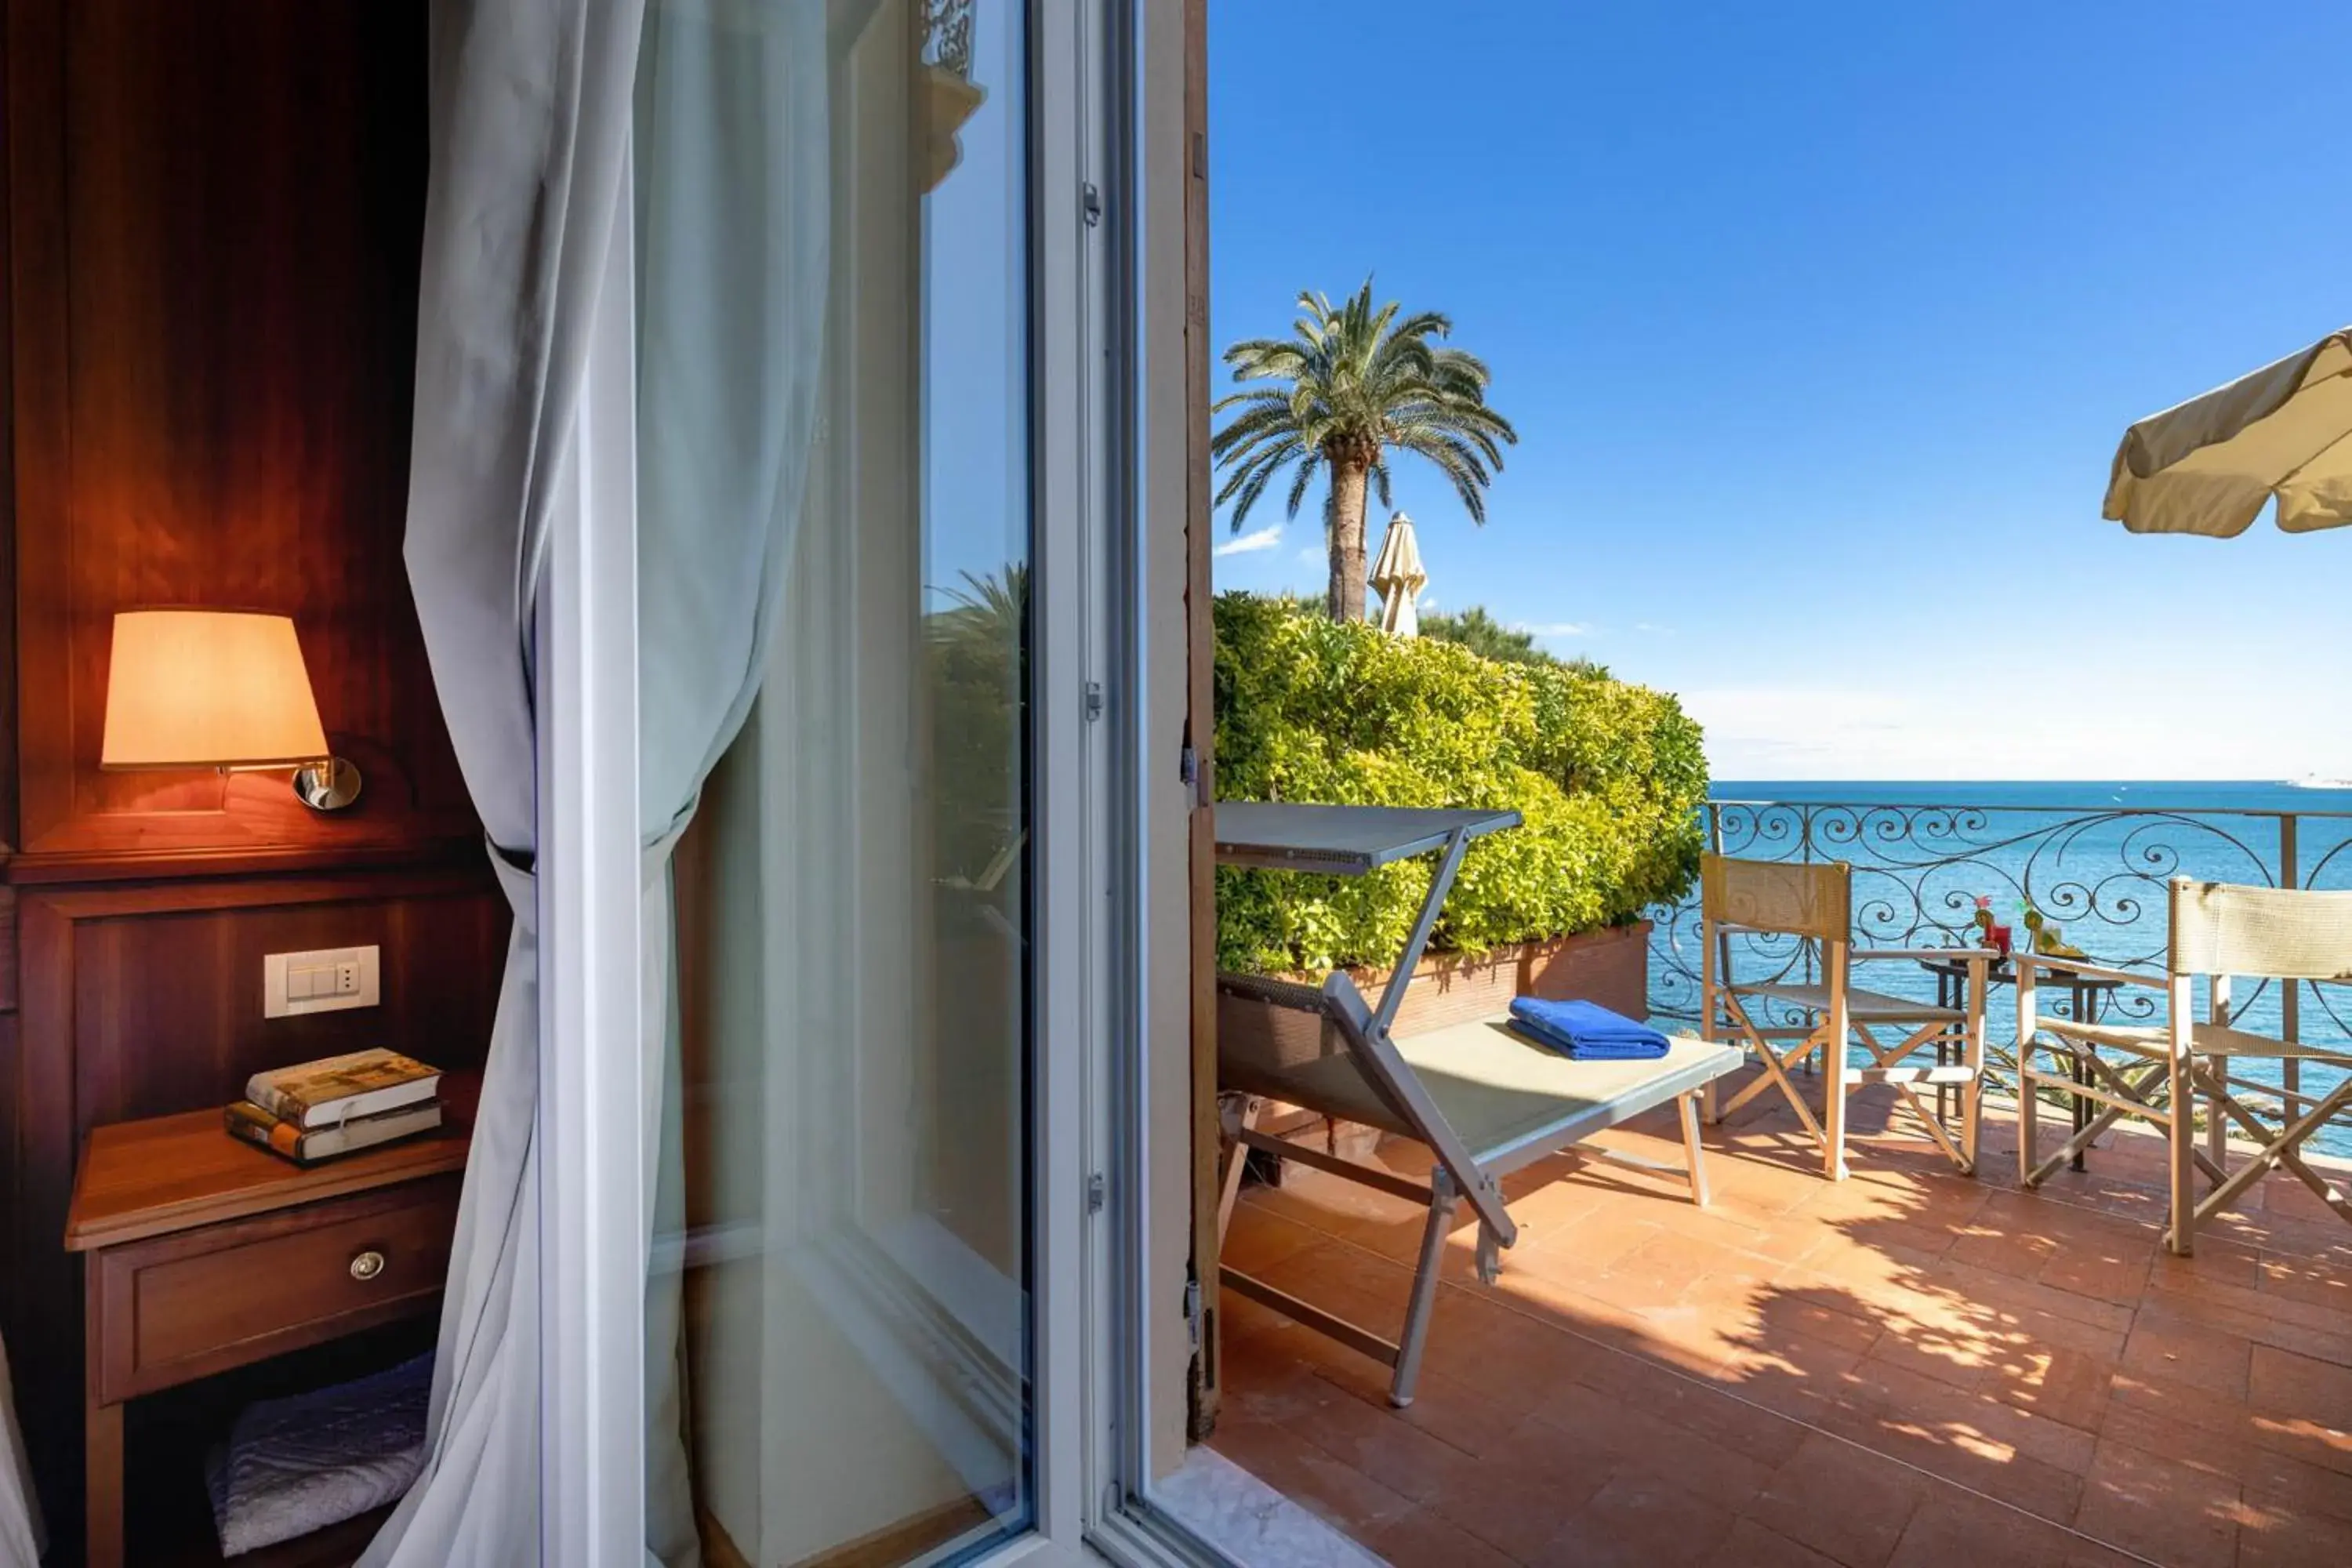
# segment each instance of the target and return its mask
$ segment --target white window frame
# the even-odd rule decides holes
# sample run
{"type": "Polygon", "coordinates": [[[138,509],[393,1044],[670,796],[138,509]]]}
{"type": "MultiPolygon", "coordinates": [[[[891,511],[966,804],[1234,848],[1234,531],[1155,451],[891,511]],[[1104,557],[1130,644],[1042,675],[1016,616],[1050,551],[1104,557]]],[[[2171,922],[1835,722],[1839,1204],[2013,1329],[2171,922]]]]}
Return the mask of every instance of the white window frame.
{"type": "MultiPolygon", "coordinates": [[[[571,1568],[641,1568],[645,1561],[643,1072],[638,1058],[640,900],[635,434],[631,228],[617,221],[605,277],[623,281],[599,300],[576,429],[563,455],[538,616],[541,994],[539,1173],[541,1562],[571,1568]]],[[[1100,352],[1108,226],[1088,218],[1086,191],[1104,192],[1104,19],[1120,0],[1030,0],[1033,523],[1036,1005],[1032,1041],[1035,1528],[979,1560],[994,1565],[1087,1561],[1087,1532],[1104,1514],[1089,1423],[1108,1406],[1088,1396],[1093,1291],[1087,1284],[1092,1179],[1107,1172],[1101,1118],[1088,1110],[1120,992],[1107,902],[1125,893],[1110,855],[1111,724],[1096,721],[1109,701],[1110,569],[1123,557],[1107,550],[1106,372],[1100,352]]]]}

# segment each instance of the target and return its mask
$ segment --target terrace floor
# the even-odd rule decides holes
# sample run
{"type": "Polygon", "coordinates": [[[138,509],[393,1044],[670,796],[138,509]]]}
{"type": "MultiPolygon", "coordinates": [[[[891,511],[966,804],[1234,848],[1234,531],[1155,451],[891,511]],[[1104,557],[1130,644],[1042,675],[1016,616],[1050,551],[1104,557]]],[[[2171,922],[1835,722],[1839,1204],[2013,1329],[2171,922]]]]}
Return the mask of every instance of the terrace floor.
{"type": "MultiPolygon", "coordinates": [[[[2352,1563],[2352,1234],[2290,1176],[2273,1175],[2181,1260],[2163,1251],[2161,1142],[2112,1134],[2085,1172],[2019,1191],[2009,1108],[1988,1108],[1981,1180],[1960,1177],[1872,1090],[1856,1100],[1851,1180],[1828,1184],[1785,1106],[1769,1093],[1709,1136],[1713,1206],[1697,1210],[1676,1181],[1561,1156],[1506,1183],[1522,1236],[1492,1289],[1475,1280],[1469,1226],[1455,1233],[1415,1405],[1389,1409],[1384,1368],[1228,1292],[1223,1300],[1225,1403],[1211,1446],[1397,1564],[1584,1564],[2105,1565],[2144,1561],[2190,1568],[2352,1563]]],[[[1227,1261],[1394,1337],[1421,1224],[1410,1205],[1292,1164],[1280,1187],[1246,1190],[1224,1250],[1227,1261]]],[[[1611,1135],[1620,1146],[1674,1159],[1679,1143],[1663,1120],[1611,1135]]],[[[1381,1155],[1402,1173],[1427,1174],[1417,1146],[1391,1139],[1381,1155]]]]}

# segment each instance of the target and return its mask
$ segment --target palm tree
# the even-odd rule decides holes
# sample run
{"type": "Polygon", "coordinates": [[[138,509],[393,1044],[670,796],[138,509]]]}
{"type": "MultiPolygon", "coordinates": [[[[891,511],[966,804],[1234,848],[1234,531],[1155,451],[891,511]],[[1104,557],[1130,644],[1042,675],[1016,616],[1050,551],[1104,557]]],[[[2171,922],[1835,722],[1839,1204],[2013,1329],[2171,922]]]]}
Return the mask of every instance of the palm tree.
{"type": "Polygon", "coordinates": [[[1370,279],[1338,309],[1321,293],[1301,293],[1292,337],[1236,342],[1223,355],[1237,382],[1277,381],[1287,384],[1235,393],[1217,402],[1216,411],[1240,410],[1213,438],[1212,455],[1226,474],[1215,502],[1234,501],[1230,525],[1237,531],[1265,488],[1286,469],[1293,470],[1287,496],[1287,513],[1294,518],[1318,473],[1328,470],[1326,524],[1329,558],[1328,614],[1339,622],[1363,618],[1365,589],[1365,515],[1369,488],[1390,506],[1390,452],[1415,452],[1436,465],[1454,487],[1474,522],[1485,521],[1484,489],[1502,466],[1501,445],[1517,440],[1510,423],[1486,404],[1488,367],[1464,350],[1433,344],[1452,331],[1448,317],[1430,310],[1399,319],[1396,302],[1373,307],[1370,279]]]}

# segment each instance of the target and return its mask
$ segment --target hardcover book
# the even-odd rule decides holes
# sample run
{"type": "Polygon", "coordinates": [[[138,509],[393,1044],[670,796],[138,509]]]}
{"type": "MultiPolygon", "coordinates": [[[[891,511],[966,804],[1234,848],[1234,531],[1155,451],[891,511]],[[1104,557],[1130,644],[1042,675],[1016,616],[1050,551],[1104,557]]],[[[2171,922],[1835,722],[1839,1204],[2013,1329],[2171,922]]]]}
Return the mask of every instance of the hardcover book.
{"type": "Polygon", "coordinates": [[[443,1111],[437,1101],[426,1101],[309,1131],[273,1116],[252,1102],[240,1100],[225,1109],[225,1124],[230,1135],[268,1150],[299,1164],[309,1165],[439,1127],[443,1111]]]}
{"type": "Polygon", "coordinates": [[[379,1047],[254,1074],[247,1085],[246,1099],[271,1116],[303,1129],[315,1129],[436,1100],[440,1072],[403,1054],[379,1047]]]}

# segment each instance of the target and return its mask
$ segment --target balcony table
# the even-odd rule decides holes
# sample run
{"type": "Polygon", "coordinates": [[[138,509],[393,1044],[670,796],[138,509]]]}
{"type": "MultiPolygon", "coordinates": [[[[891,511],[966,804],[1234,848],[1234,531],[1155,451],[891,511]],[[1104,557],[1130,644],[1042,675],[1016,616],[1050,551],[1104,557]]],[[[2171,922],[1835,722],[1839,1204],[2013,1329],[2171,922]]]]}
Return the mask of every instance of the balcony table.
{"type": "MultiPolygon", "coordinates": [[[[2084,1023],[2095,1023],[2105,1005],[2105,998],[2121,988],[2121,982],[2092,975],[2071,973],[2044,982],[2050,988],[2065,990],[2070,996],[2068,1016],[2084,1023]]],[[[1968,965],[1956,960],[1922,960],[1921,966],[1936,977],[1939,1005],[1961,1006],[1968,977],[1968,965]]],[[[2079,1096],[2072,1099],[2074,1131],[2079,1133],[2091,1121],[2090,1101],[2079,1096]]],[[[2015,971],[2005,959],[1990,966],[1987,978],[1992,984],[2015,984],[2015,971]]],[[[2070,1075],[2077,1083],[2088,1083],[2088,1070],[2076,1058],[2070,1066],[2070,1075]]],[[[2084,1170],[2084,1155],[2078,1152],[2070,1163],[2070,1168],[2078,1172],[2084,1170]]],[[[1938,1087],[1938,1111],[1945,1112],[1944,1089],[1938,1087]]],[[[1938,1046],[1938,1062],[1943,1062],[1947,1048],[1938,1046]]]]}

